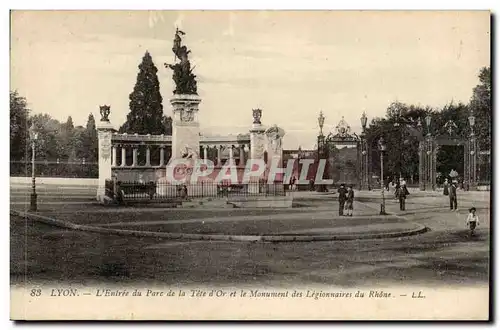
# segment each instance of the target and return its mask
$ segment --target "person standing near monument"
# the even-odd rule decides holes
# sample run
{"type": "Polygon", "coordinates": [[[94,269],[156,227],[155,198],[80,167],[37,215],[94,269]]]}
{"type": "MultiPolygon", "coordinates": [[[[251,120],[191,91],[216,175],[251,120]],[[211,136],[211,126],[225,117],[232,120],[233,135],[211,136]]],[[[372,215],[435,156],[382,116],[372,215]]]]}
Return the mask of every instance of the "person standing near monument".
{"type": "Polygon", "coordinates": [[[393,181],[397,182],[395,184],[395,188],[394,195],[395,199],[399,199],[398,198],[401,185],[401,180],[394,179],[396,180],[393,181]]]}
{"type": "Polygon", "coordinates": [[[455,180],[453,180],[449,190],[450,208],[450,210],[457,210],[457,181],[455,180]]]}
{"type": "Polygon", "coordinates": [[[346,204],[347,216],[352,216],[353,214],[353,208],[354,196],[354,192],[352,186],[353,185],[350,185],[347,190],[346,204]]]}
{"type": "Polygon", "coordinates": [[[406,186],[406,184],[400,184],[399,187],[396,192],[396,195],[399,200],[400,208],[401,211],[405,211],[405,207],[406,197],[408,193],[406,186]]]}
{"type": "Polygon", "coordinates": [[[443,195],[448,196],[449,194],[449,186],[448,179],[446,178],[443,185],[443,195]]]}
{"type": "Polygon", "coordinates": [[[339,204],[339,215],[342,216],[344,215],[344,209],[347,196],[346,197],[347,191],[344,184],[341,184],[339,189],[338,190],[338,194],[339,194],[338,198],[339,204]]]}
{"type": "Polygon", "coordinates": [[[290,183],[289,190],[294,191],[296,190],[296,178],[297,177],[293,176],[290,181],[290,183]]]}

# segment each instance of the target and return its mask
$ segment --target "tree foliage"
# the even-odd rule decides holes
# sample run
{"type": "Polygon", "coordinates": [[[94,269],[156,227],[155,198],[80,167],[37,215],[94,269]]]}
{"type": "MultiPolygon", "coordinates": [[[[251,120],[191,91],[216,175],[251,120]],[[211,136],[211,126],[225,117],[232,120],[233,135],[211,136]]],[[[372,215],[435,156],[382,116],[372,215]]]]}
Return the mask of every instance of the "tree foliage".
{"type": "Polygon", "coordinates": [[[164,122],[162,99],[160,92],[160,86],[157,74],[157,68],[154,63],[150,54],[146,52],[139,67],[136,83],[132,92],[129,96],[130,101],[129,104],[130,111],[125,122],[120,128],[120,132],[143,134],[166,134],[166,129],[164,122]]]}
{"type": "Polygon", "coordinates": [[[28,108],[26,99],[19,95],[17,91],[11,91],[10,94],[10,159],[19,159],[23,158],[27,150],[26,146],[29,133],[29,114],[30,110],[28,108]]]}
{"type": "Polygon", "coordinates": [[[428,107],[409,105],[399,102],[393,102],[388,107],[385,118],[374,118],[371,123],[366,132],[367,141],[371,150],[370,158],[373,171],[376,173],[380,173],[380,167],[379,140],[383,136],[387,152],[385,153],[384,164],[385,177],[401,176],[409,177],[418,172],[418,144],[424,133],[424,119],[426,115],[431,113],[432,109],[428,107]]]}
{"type": "MultiPolygon", "coordinates": [[[[430,131],[434,135],[445,135],[449,134],[446,124],[450,120],[458,126],[452,134],[466,139],[470,132],[470,128],[468,120],[469,106],[464,104],[451,102],[438,111],[428,106],[421,106],[409,105],[399,102],[394,102],[389,105],[385,118],[374,118],[366,132],[367,140],[371,149],[371,164],[373,172],[378,174],[380,170],[380,154],[378,148],[380,137],[384,138],[386,149],[384,160],[384,176],[392,178],[402,176],[406,178],[417,177],[419,164],[418,151],[419,142],[430,131]],[[429,115],[432,123],[427,127],[425,118],[429,115]]],[[[440,148],[438,155],[438,171],[449,171],[454,168],[463,171],[463,151],[457,152],[456,148],[446,148],[440,148]]]]}
{"type": "Polygon", "coordinates": [[[475,130],[478,140],[479,148],[482,150],[487,150],[491,149],[491,139],[492,117],[491,83],[491,67],[483,67],[478,74],[479,83],[473,90],[473,94],[470,101],[470,107],[476,119],[476,125],[475,130]]]}
{"type": "Polygon", "coordinates": [[[98,152],[98,137],[96,127],[95,118],[91,112],[88,117],[87,123],[85,129],[80,132],[81,137],[82,141],[82,147],[86,154],[87,158],[90,162],[97,162],[98,152]]]}
{"type": "Polygon", "coordinates": [[[95,122],[93,115],[89,115],[86,127],[80,126],[75,127],[71,116],[68,117],[66,121],[62,123],[52,117],[48,114],[36,114],[30,117],[26,99],[15,92],[10,92],[10,105],[11,109],[10,118],[10,161],[27,161],[31,159],[31,151],[29,131],[32,123],[37,133],[36,146],[36,154],[37,160],[41,161],[56,162],[58,159],[61,163],[68,162],[82,163],[84,159],[86,163],[92,163],[97,161],[97,152],[98,140],[95,122]]]}
{"type": "MultiPolygon", "coordinates": [[[[401,175],[407,178],[418,174],[418,148],[419,142],[429,131],[434,135],[449,135],[447,123],[452,122],[457,126],[451,133],[463,139],[469,138],[471,130],[468,117],[473,114],[475,118],[475,125],[474,130],[477,137],[480,150],[488,150],[491,146],[492,105],[491,100],[491,71],[488,67],[481,69],[478,76],[480,82],[473,90],[472,96],[469,104],[456,103],[452,101],[440,109],[434,109],[428,106],[410,105],[399,102],[393,102],[388,106],[385,117],[373,119],[366,132],[366,136],[370,150],[371,167],[374,174],[380,173],[380,154],[378,150],[378,141],[382,136],[385,141],[386,149],[384,169],[385,177],[396,177],[401,175]],[[431,125],[427,127],[425,118],[428,114],[431,118],[431,125]]],[[[463,148],[459,150],[453,146],[441,147],[437,156],[437,171],[446,174],[453,170],[463,172],[463,148]]]]}

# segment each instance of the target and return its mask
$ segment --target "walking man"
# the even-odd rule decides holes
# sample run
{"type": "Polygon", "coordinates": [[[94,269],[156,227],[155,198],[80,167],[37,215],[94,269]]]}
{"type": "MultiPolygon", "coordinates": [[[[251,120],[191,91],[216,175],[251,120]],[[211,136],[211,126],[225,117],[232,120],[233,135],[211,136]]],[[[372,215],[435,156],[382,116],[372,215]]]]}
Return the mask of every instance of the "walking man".
{"type": "Polygon", "coordinates": [[[443,194],[446,196],[450,195],[449,194],[449,186],[448,179],[446,178],[443,185],[443,194]]]}
{"type": "Polygon", "coordinates": [[[451,185],[449,189],[450,208],[450,210],[457,210],[457,181],[455,180],[453,180],[451,185]]]}
{"type": "Polygon", "coordinates": [[[396,181],[394,195],[395,199],[398,199],[399,193],[401,186],[401,180],[394,180],[396,181]]]}
{"type": "Polygon", "coordinates": [[[345,215],[343,213],[345,205],[346,199],[347,190],[345,189],[345,185],[343,184],[341,184],[339,189],[338,190],[338,194],[339,194],[338,198],[339,202],[339,215],[341,216],[345,215]]]}
{"type": "Polygon", "coordinates": [[[400,208],[401,211],[405,211],[405,204],[407,193],[406,185],[400,185],[399,189],[397,191],[397,196],[399,200],[400,208]]]}

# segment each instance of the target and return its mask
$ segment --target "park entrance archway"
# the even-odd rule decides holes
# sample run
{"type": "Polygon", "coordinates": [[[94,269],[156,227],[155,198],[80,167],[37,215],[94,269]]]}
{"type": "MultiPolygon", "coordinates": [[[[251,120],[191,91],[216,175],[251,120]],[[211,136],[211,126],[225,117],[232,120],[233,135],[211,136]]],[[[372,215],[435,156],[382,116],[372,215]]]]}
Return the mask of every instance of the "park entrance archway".
{"type": "Polygon", "coordinates": [[[364,136],[364,131],[366,127],[366,120],[363,119],[367,117],[363,114],[362,120],[363,129],[361,136],[359,136],[355,133],[351,132],[351,128],[343,117],[337,125],[334,132],[323,135],[323,128],[324,118],[322,113],[320,113],[319,124],[320,122],[320,133],[318,137],[318,153],[319,159],[327,159],[324,178],[333,180],[333,184],[337,186],[343,183],[348,185],[352,185],[358,189],[368,189],[368,158],[367,145],[364,136]]]}
{"type": "Polygon", "coordinates": [[[435,136],[429,131],[425,137],[419,144],[419,166],[420,190],[436,190],[438,183],[441,183],[445,177],[457,180],[467,190],[472,189],[476,189],[477,183],[477,161],[478,151],[477,141],[473,130],[474,124],[474,118],[472,115],[469,119],[469,130],[468,137],[459,136],[457,133],[457,126],[453,121],[449,120],[443,127],[444,131],[439,132],[435,136]],[[441,166],[442,172],[438,172],[438,154],[444,149],[451,146],[455,146],[458,153],[463,154],[463,170],[461,164],[456,164],[456,167],[449,171],[449,166],[441,166]],[[450,176],[451,171],[458,173],[456,177],[450,176]]]}

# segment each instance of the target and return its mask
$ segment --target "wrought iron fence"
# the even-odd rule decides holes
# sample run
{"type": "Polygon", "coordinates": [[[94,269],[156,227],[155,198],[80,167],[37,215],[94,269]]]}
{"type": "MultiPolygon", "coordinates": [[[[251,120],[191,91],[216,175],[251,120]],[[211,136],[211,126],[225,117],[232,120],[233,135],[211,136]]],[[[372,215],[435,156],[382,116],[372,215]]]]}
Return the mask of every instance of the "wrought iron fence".
{"type": "Polygon", "coordinates": [[[183,184],[177,184],[162,182],[152,182],[119,181],[107,180],[106,185],[106,190],[109,197],[118,196],[127,200],[156,200],[160,201],[165,200],[212,197],[214,198],[221,197],[269,196],[285,196],[286,192],[283,183],[275,183],[269,184],[265,182],[256,182],[245,184],[230,184],[222,183],[202,182],[194,184],[187,183],[183,184]]]}

